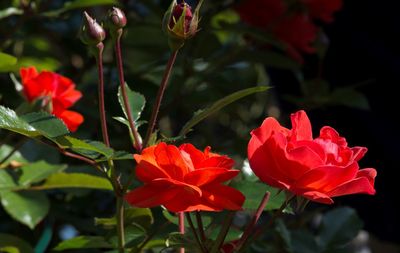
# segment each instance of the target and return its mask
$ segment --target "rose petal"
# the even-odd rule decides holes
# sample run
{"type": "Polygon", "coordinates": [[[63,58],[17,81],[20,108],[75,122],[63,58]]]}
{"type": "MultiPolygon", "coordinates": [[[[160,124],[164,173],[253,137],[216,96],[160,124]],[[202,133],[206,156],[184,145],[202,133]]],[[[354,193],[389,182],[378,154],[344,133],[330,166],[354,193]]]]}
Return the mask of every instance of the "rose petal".
{"type": "Polygon", "coordinates": [[[204,168],[202,169],[198,169],[193,171],[189,173],[185,176],[184,181],[189,184],[200,186],[207,184],[216,183],[221,183],[229,180],[237,176],[240,171],[238,170],[228,170],[224,168],[204,168]]]}

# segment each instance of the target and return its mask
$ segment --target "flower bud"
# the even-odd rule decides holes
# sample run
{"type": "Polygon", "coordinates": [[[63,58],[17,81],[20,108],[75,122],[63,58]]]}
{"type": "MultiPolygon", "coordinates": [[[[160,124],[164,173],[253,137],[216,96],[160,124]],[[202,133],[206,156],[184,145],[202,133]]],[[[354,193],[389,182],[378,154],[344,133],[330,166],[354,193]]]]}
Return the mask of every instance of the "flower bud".
{"type": "Polygon", "coordinates": [[[173,0],[170,7],[164,16],[163,23],[163,29],[169,37],[169,42],[171,49],[176,50],[183,46],[184,42],[195,35],[197,31],[199,20],[199,9],[201,5],[202,1],[198,4],[194,13],[192,12],[192,8],[185,2],[183,1],[179,4],[177,4],[176,0],[173,0]]]}
{"type": "Polygon", "coordinates": [[[123,11],[120,9],[116,7],[112,7],[114,8],[109,12],[109,16],[110,26],[111,24],[112,28],[117,29],[123,28],[125,27],[127,23],[127,19],[123,11]]]}
{"type": "Polygon", "coordinates": [[[84,12],[83,24],[81,30],[80,39],[81,37],[82,42],[88,45],[96,45],[103,41],[106,37],[106,33],[102,26],[96,22],[96,20],[91,17],[87,12],[84,12]]]}

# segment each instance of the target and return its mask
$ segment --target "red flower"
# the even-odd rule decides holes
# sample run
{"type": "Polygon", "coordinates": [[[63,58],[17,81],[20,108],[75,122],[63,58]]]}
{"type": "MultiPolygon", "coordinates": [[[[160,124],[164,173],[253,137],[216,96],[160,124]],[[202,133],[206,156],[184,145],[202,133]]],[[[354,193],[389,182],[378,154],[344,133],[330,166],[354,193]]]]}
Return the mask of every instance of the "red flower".
{"type": "Polygon", "coordinates": [[[309,15],[313,18],[315,19],[319,19],[327,23],[333,22],[333,13],[341,9],[342,7],[342,0],[300,0],[304,3],[308,10],[309,15]]]}
{"type": "Polygon", "coordinates": [[[238,5],[236,9],[243,21],[248,24],[262,29],[275,35],[276,37],[287,45],[288,54],[297,60],[302,61],[302,59],[298,51],[308,53],[312,53],[316,50],[310,45],[316,40],[318,29],[311,21],[307,14],[300,12],[288,12],[288,6],[283,0],[244,0],[238,5]]]}
{"type": "Polygon", "coordinates": [[[292,130],[282,127],[273,117],[268,117],[259,128],[252,131],[252,136],[248,146],[248,155],[251,168],[260,180],[272,186],[287,190],[293,193],[317,202],[328,204],[333,203],[332,197],[358,193],[375,194],[374,181],[377,173],[375,169],[369,168],[359,170],[358,162],[368,150],[364,147],[348,147],[346,139],[340,136],[333,128],[326,126],[321,129],[319,138],[313,139],[310,121],[304,111],[300,111],[291,115],[292,130]]]}
{"type": "Polygon", "coordinates": [[[24,94],[29,103],[39,99],[43,99],[43,107],[47,107],[51,109],[51,113],[62,120],[63,120],[71,132],[74,132],[83,121],[83,116],[79,113],[67,110],[67,108],[71,107],[76,101],[80,99],[82,95],[79,91],[75,90],[75,84],[68,78],[49,71],[43,71],[38,73],[35,67],[30,67],[26,68],[21,68],[20,73],[22,81],[23,89],[24,94]]]}
{"type": "Polygon", "coordinates": [[[222,183],[235,177],[240,171],[231,169],[235,161],[226,156],[222,156],[211,152],[209,146],[203,152],[197,149],[192,144],[184,144],[178,147],[161,143],[144,149],[141,155],[133,155],[138,164],[136,168],[136,177],[145,184],[144,185],[129,192],[126,196],[127,203],[139,207],[153,207],[162,205],[169,210],[175,212],[200,210],[209,211],[220,211],[224,209],[233,210],[240,210],[245,198],[242,193],[233,188],[222,184],[222,183]]]}

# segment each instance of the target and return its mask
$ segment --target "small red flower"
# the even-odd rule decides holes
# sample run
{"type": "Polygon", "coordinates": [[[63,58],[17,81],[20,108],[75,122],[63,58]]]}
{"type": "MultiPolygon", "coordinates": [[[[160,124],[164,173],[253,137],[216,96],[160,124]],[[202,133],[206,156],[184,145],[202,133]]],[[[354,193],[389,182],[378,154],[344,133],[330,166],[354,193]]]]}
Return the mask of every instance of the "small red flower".
{"type": "Polygon", "coordinates": [[[138,179],[144,183],[144,185],[129,192],[126,196],[127,203],[139,207],[153,207],[161,205],[173,212],[188,212],[197,210],[212,211],[220,211],[225,209],[232,210],[240,210],[245,198],[243,194],[234,188],[225,185],[222,183],[235,177],[240,171],[231,169],[235,161],[226,156],[222,156],[211,152],[209,146],[203,152],[197,149],[192,144],[184,144],[178,147],[164,143],[158,144],[144,149],[141,155],[133,155],[138,164],[135,172],[138,179]]]}
{"type": "Polygon", "coordinates": [[[363,169],[359,170],[358,162],[368,150],[364,147],[348,147],[346,139],[340,136],[333,128],[326,126],[320,130],[320,136],[313,139],[310,121],[304,111],[300,111],[291,115],[292,129],[283,128],[273,117],[268,117],[259,128],[252,131],[252,136],[248,146],[248,155],[251,168],[260,180],[272,186],[283,189],[317,202],[328,204],[333,203],[332,197],[358,193],[375,194],[374,181],[377,174],[376,170],[372,168],[363,169]]]}
{"type": "Polygon", "coordinates": [[[71,132],[74,132],[83,121],[84,119],[82,115],[76,112],[67,110],[70,107],[78,100],[80,99],[82,95],[80,91],[75,90],[75,84],[68,78],[49,71],[43,71],[38,73],[35,67],[30,67],[26,68],[21,68],[20,73],[22,81],[23,89],[24,94],[29,103],[39,99],[43,99],[43,107],[50,108],[50,112],[57,117],[64,121],[71,132]]]}

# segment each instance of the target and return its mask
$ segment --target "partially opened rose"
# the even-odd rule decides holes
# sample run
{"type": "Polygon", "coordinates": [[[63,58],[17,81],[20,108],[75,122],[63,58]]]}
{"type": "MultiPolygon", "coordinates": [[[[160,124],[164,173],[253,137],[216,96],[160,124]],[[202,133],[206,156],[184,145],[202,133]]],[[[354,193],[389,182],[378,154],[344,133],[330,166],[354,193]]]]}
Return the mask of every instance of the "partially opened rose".
{"type": "Polygon", "coordinates": [[[21,68],[20,72],[23,88],[23,92],[28,102],[32,102],[38,99],[42,99],[44,104],[42,106],[49,109],[49,112],[61,119],[72,132],[77,130],[78,126],[82,123],[84,119],[82,115],[76,112],[68,110],[67,109],[74,105],[82,96],[81,92],[75,90],[75,85],[71,79],[50,71],[43,71],[38,73],[35,67],[29,67],[27,68],[21,68]]]}
{"type": "Polygon", "coordinates": [[[162,143],[144,149],[141,155],[133,155],[138,164],[135,171],[137,179],[143,182],[144,185],[129,192],[126,196],[127,203],[139,207],[153,207],[162,205],[169,210],[174,212],[202,210],[206,211],[237,210],[241,209],[245,199],[242,193],[231,187],[224,185],[223,183],[235,177],[240,171],[231,169],[234,163],[229,157],[211,153],[209,146],[202,152],[190,144],[184,144],[178,147],[162,143]]]}
{"type": "Polygon", "coordinates": [[[359,169],[358,162],[368,150],[364,147],[348,147],[346,139],[340,136],[333,128],[326,126],[320,130],[320,136],[313,139],[310,121],[304,111],[299,111],[291,115],[292,129],[283,128],[273,117],[266,118],[260,127],[252,131],[252,136],[248,146],[248,156],[251,168],[260,180],[272,186],[287,190],[295,194],[317,202],[328,204],[333,203],[332,197],[358,193],[375,194],[374,182],[377,172],[374,168],[359,169]]]}

